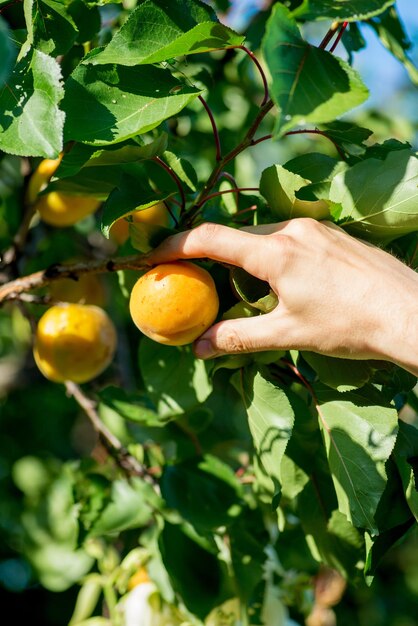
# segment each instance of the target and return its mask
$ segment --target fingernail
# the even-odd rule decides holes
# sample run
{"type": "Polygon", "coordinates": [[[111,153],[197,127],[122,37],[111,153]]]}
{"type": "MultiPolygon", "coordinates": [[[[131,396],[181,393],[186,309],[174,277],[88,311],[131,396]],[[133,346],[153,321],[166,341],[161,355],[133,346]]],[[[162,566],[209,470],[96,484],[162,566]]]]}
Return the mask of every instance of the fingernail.
{"type": "Polygon", "coordinates": [[[210,358],[216,356],[217,352],[214,348],[210,340],[206,339],[201,339],[196,342],[194,348],[195,355],[199,358],[204,359],[210,358]]]}

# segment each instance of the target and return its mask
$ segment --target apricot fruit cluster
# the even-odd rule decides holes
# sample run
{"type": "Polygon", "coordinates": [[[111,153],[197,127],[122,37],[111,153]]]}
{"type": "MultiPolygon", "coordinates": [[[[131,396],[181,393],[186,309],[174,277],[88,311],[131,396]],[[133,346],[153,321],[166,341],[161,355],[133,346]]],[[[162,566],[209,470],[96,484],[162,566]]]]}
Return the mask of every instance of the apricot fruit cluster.
{"type": "Polygon", "coordinates": [[[35,361],[39,369],[45,377],[54,382],[72,381],[76,383],[85,383],[96,377],[106,369],[114,357],[117,341],[117,334],[112,321],[103,309],[94,305],[75,304],[70,303],[52,306],[43,314],[38,323],[35,338],[33,352],[35,361]]]}
{"type": "Polygon", "coordinates": [[[158,265],[141,276],[135,284],[131,292],[129,306],[132,319],[135,324],[143,334],[157,342],[173,346],[179,346],[191,343],[209,328],[217,317],[219,306],[219,300],[214,280],[207,270],[193,263],[186,261],[178,261],[158,265]]]}

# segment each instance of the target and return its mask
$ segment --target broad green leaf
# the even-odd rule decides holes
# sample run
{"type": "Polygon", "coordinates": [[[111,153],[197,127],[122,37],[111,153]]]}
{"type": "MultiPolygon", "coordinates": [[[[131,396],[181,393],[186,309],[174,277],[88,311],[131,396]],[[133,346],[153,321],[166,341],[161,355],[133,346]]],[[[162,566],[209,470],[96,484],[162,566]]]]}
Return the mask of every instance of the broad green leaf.
{"type": "Polygon", "coordinates": [[[408,233],[418,230],[418,188],[418,158],[408,150],[390,152],[384,160],[367,159],[356,164],[334,178],[331,186],[330,200],[342,206],[340,217],[343,227],[355,234],[379,241],[387,241],[408,233]]]}
{"type": "Polygon", "coordinates": [[[418,86],[418,69],[407,55],[407,51],[411,48],[412,45],[408,38],[395,7],[392,7],[382,15],[379,19],[371,20],[368,23],[375,31],[383,45],[401,62],[407,71],[412,82],[418,86]]]}
{"type": "Polygon", "coordinates": [[[0,92],[0,149],[6,152],[22,156],[38,156],[55,158],[62,149],[62,135],[64,120],[64,114],[58,106],[64,94],[61,79],[60,67],[55,59],[37,50],[30,50],[20,61],[4,87],[0,92]]]}
{"type": "Polygon", "coordinates": [[[84,144],[76,143],[64,155],[57,170],[54,174],[52,180],[65,178],[76,175],[83,167],[112,166],[116,166],[140,161],[150,159],[163,153],[167,144],[167,134],[163,132],[160,136],[148,143],[143,143],[138,137],[128,140],[122,144],[113,144],[102,149],[84,144]]]}
{"type": "Polygon", "coordinates": [[[366,545],[366,561],[364,567],[364,572],[367,584],[371,584],[377,568],[381,560],[389,550],[399,541],[404,538],[407,533],[414,527],[414,518],[411,518],[402,524],[391,529],[375,537],[371,537],[368,533],[365,533],[366,545]]]}
{"type": "Polygon", "coordinates": [[[287,499],[292,500],[301,492],[309,480],[309,476],[288,456],[285,453],[281,462],[282,488],[282,497],[287,499]]]}
{"type": "Polygon", "coordinates": [[[74,71],[66,82],[66,90],[63,106],[66,112],[65,141],[74,140],[95,145],[103,145],[117,143],[139,134],[147,132],[157,126],[166,119],[176,114],[200,93],[198,89],[182,83],[173,77],[169,71],[152,66],[125,67],[113,65],[93,66],[82,63],[74,71]]]}
{"type": "Polygon", "coordinates": [[[203,547],[196,536],[188,533],[186,528],[166,523],[159,539],[159,545],[164,565],[169,575],[173,588],[180,596],[189,610],[203,620],[211,610],[225,599],[225,580],[226,576],[225,565],[218,559],[217,555],[203,547]]]}
{"type": "Polygon", "coordinates": [[[386,404],[378,392],[372,387],[364,387],[355,392],[339,393],[319,384],[314,384],[319,421],[323,434],[330,468],[339,504],[339,510],[357,527],[364,528],[373,534],[379,531],[374,518],[378,505],[386,486],[387,477],[385,469],[385,463],[389,457],[395,444],[398,427],[397,411],[394,407],[386,404]]]}
{"type": "Polygon", "coordinates": [[[147,253],[149,252],[163,242],[168,236],[175,234],[175,230],[161,226],[151,224],[135,222],[129,224],[129,234],[131,243],[134,249],[142,253],[147,253]]]}
{"type": "Polygon", "coordinates": [[[92,58],[91,63],[96,64],[116,63],[130,66],[156,63],[177,57],[240,45],[245,38],[216,21],[216,16],[210,7],[194,0],[172,0],[168,3],[161,0],[146,0],[137,7],[104,50],[92,58]]]}
{"type": "Polygon", "coordinates": [[[8,78],[11,72],[14,55],[14,47],[7,24],[0,15],[0,56],[1,60],[0,69],[0,88],[2,87],[8,78]]]}
{"type": "Polygon", "coordinates": [[[400,421],[399,428],[399,433],[394,451],[395,460],[400,473],[404,492],[409,507],[416,520],[418,521],[418,429],[413,425],[400,421]]]}
{"type": "Polygon", "coordinates": [[[345,359],[327,356],[311,352],[302,351],[301,354],[303,358],[313,369],[317,373],[319,381],[334,389],[342,392],[352,390],[363,386],[369,381],[373,374],[374,370],[373,365],[367,361],[354,361],[350,359],[345,359]]]}
{"type": "Polygon", "coordinates": [[[84,196],[89,195],[93,196],[103,201],[106,200],[112,190],[116,187],[120,180],[122,173],[118,167],[90,167],[88,168],[83,168],[74,175],[63,178],[54,178],[49,184],[41,193],[41,195],[54,191],[59,191],[71,195],[80,195],[84,196]]]}
{"type": "Polygon", "coordinates": [[[231,468],[213,456],[208,455],[201,458],[196,458],[165,467],[161,480],[161,493],[168,507],[179,512],[184,519],[200,530],[208,531],[231,524],[241,511],[242,505],[242,490],[239,482],[231,468]]]}
{"type": "Polygon", "coordinates": [[[164,157],[168,164],[180,180],[180,181],[186,185],[187,189],[193,192],[197,192],[198,182],[197,175],[191,163],[185,159],[180,157],[169,151],[164,151],[164,157]]]}
{"type": "Polygon", "coordinates": [[[295,21],[288,10],[280,4],[275,4],[268,23],[262,47],[264,56],[272,78],[271,96],[280,110],[275,129],[275,135],[282,136],[293,126],[300,124],[329,122],[364,102],[368,96],[368,91],[357,73],[347,63],[327,52],[311,45],[302,39],[300,32],[295,21]]]}
{"type": "Polygon", "coordinates": [[[305,20],[327,20],[329,19],[341,21],[358,21],[367,19],[380,14],[388,7],[394,4],[395,0],[303,0],[302,4],[293,11],[293,16],[305,20]]]}
{"type": "Polygon", "coordinates": [[[124,389],[114,386],[109,386],[100,391],[99,395],[101,403],[109,407],[125,419],[134,422],[147,425],[148,426],[161,427],[165,425],[168,421],[159,417],[153,405],[144,393],[127,393],[124,389]]]}
{"type": "Polygon", "coordinates": [[[109,238],[109,232],[113,223],[136,209],[139,210],[149,208],[158,202],[163,201],[171,197],[176,192],[173,190],[161,190],[157,193],[150,185],[146,177],[141,178],[127,174],[122,175],[116,186],[112,191],[106,201],[103,207],[102,220],[102,231],[105,236],[109,238]]]}
{"type": "Polygon", "coordinates": [[[143,336],[140,343],[139,356],[140,369],[148,392],[152,400],[158,408],[158,412],[162,418],[175,415],[179,415],[194,408],[199,404],[205,401],[212,389],[205,363],[201,360],[194,357],[190,347],[173,347],[159,344],[143,336]]]}
{"type": "Polygon", "coordinates": [[[291,436],[294,420],[294,412],[285,391],[276,383],[264,377],[263,373],[255,368],[245,368],[242,380],[242,390],[244,403],[247,410],[250,428],[253,438],[256,452],[264,468],[274,485],[275,496],[279,496],[282,481],[281,470],[281,463],[286,447],[291,436]]]}
{"type": "Polygon", "coordinates": [[[123,479],[113,481],[111,487],[110,501],[104,509],[88,533],[90,537],[116,533],[132,528],[139,528],[149,523],[152,517],[152,510],[147,502],[147,492],[152,488],[139,478],[131,478],[129,482],[123,479]]]}
{"type": "Polygon", "coordinates": [[[351,22],[348,28],[346,28],[344,32],[341,40],[348,54],[348,61],[351,66],[353,63],[353,52],[357,52],[364,49],[368,45],[359,27],[355,22],[351,22]]]}
{"type": "Polygon", "coordinates": [[[338,121],[334,121],[322,126],[321,131],[323,131],[325,135],[334,141],[346,154],[356,156],[364,153],[366,149],[365,141],[372,135],[372,131],[368,129],[360,127],[353,123],[338,121]]]}
{"type": "Polygon", "coordinates": [[[267,532],[263,523],[262,512],[260,508],[245,510],[243,515],[240,515],[228,529],[228,534],[230,543],[231,561],[235,577],[235,583],[238,589],[238,594],[240,598],[246,602],[251,598],[255,588],[263,577],[264,567],[266,560],[266,548],[269,542],[269,537],[267,532]]]}
{"type": "Polygon", "coordinates": [[[297,217],[311,217],[318,220],[330,218],[330,213],[327,201],[323,199],[315,199],[313,196],[311,199],[303,200],[297,197],[297,192],[308,187],[311,183],[311,181],[291,171],[280,165],[272,165],[263,171],[260,181],[260,192],[266,199],[273,213],[281,220],[285,220],[297,217]]]}
{"type": "Polygon", "coordinates": [[[78,29],[71,16],[68,11],[67,3],[56,0],[24,0],[24,6],[25,16],[28,32],[28,39],[23,48],[31,46],[44,53],[55,57],[64,54],[71,48],[77,37],[78,29]]]}
{"type": "Polygon", "coordinates": [[[355,577],[358,561],[362,558],[363,539],[360,532],[351,524],[343,514],[336,510],[330,514],[324,508],[324,496],[322,483],[309,481],[304,488],[298,498],[296,511],[300,518],[307,542],[313,556],[316,560],[336,569],[346,576],[351,578],[355,577]]]}

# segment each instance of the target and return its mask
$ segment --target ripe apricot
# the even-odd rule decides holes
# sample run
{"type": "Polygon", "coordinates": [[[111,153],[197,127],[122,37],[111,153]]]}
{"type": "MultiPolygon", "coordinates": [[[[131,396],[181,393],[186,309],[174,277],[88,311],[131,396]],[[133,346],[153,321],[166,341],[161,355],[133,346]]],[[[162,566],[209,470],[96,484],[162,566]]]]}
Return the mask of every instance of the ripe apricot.
{"type": "Polygon", "coordinates": [[[65,227],[70,226],[96,211],[102,202],[96,198],[89,196],[79,196],[66,194],[56,191],[54,191],[39,197],[35,204],[35,206],[42,220],[50,225],[58,227],[65,227]]]}
{"type": "Polygon", "coordinates": [[[106,292],[102,281],[97,274],[82,274],[77,280],[66,278],[54,281],[49,289],[49,293],[53,300],[63,302],[72,303],[89,304],[103,307],[106,302],[106,292]]]}
{"type": "Polygon", "coordinates": [[[110,363],[114,355],[117,339],[116,331],[113,323],[104,310],[94,305],[72,304],[63,304],[50,307],[43,315],[39,321],[37,328],[33,352],[36,364],[45,377],[55,382],[62,382],[69,380],[78,383],[84,383],[98,376],[110,363]]]}
{"type": "MultiPolygon", "coordinates": [[[[170,222],[168,210],[163,202],[159,202],[149,208],[129,213],[128,215],[132,217],[132,222],[135,223],[151,224],[152,225],[168,227],[170,222]]],[[[129,236],[129,223],[125,218],[121,218],[114,222],[110,229],[110,235],[113,240],[120,245],[126,242],[129,236]]]]}
{"type": "Polygon", "coordinates": [[[219,307],[219,300],[214,281],[208,271],[188,261],[177,261],[172,263],[161,264],[150,270],[140,277],[132,289],[130,299],[130,314],[135,324],[141,332],[155,341],[168,345],[185,345],[191,343],[205,331],[214,321],[217,315],[219,307]]]}

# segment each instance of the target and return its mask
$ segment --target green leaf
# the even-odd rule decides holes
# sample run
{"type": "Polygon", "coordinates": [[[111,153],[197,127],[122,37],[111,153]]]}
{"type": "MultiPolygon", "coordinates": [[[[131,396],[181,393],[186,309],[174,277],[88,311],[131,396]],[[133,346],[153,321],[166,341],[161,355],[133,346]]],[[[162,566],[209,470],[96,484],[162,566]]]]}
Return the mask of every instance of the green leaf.
{"type": "Polygon", "coordinates": [[[339,121],[336,121],[323,125],[321,129],[327,137],[331,138],[346,154],[356,156],[364,153],[367,147],[364,142],[372,135],[372,131],[368,129],[360,127],[353,123],[339,121]]]}
{"type": "Polygon", "coordinates": [[[368,96],[368,91],[357,73],[347,63],[327,52],[311,45],[303,40],[296,23],[287,9],[280,4],[276,4],[269,19],[262,47],[264,56],[272,78],[271,97],[280,109],[275,129],[276,136],[282,136],[291,128],[297,124],[329,122],[364,102],[368,96]]]}
{"type": "Polygon", "coordinates": [[[347,519],[341,512],[334,510],[330,515],[324,508],[324,496],[322,483],[309,481],[298,497],[297,513],[300,517],[306,540],[313,556],[316,560],[336,569],[346,576],[355,578],[358,563],[364,543],[360,533],[347,519]]]}
{"type": "Polygon", "coordinates": [[[369,381],[373,374],[374,369],[371,363],[367,361],[354,361],[351,359],[345,359],[327,356],[311,352],[302,351],[301,354],[303,358],[313,369],[317,374],[320,381],[328,386],[341,392],[348,391],[364,386],[369,381]]]}
{"type": "Polygon", "coordinates": [[[180,157],[169,151],[164,151],[164,157],[168,164],[181,181],[192,192],[196,192],[198,187],[198,177],[191,163],[185,159],[180,157]]]}
{"type": "Polygon", "coordinates": [[[408,38],[395,7],[392,7],[376,20],[370,20],[368,23],[375,31],[381,42],[403,65],[408,73],[413,84],[418,85],[418,69],[410,59],[407,54],[412,45],[408,38]]]}
{"type": "Polygon", "coordinates": [[[112,65],[94,66],[82,63],[74,71],[66,82],[66,90],[63,106],[66,112],[65,141],[74,140],[95,145],[113,144],[153,129],[166,119],[176,114],[200,93],[198,89],[182,83],[173,77],[169,71],[152,66],[127,67],[112,65]]]}
{"type": "Polygon", "coordinates": [[[291,436],[294,420],[294,412],[285,391],[273,381],[267,379],[260,370],[253,368],[245,368],[242,380],[242,393],[249,420],[249,424],[257,454],[264,468],[274,485],[276,500],[279,494],[282,481],[281,470],[281,463],[286,447],[291,436]]]}
{"type": "Polygon", "coordinates": [[[91,63],[96,64],[116,63],[130,66],[156,63],[181,56],[205,52],[240,45],[245,38],[216,21],[216,16],[210,7],[194,0],[173,0],[169,3],[159,0],[147,0],[135,9],[104,50],[92,58],[91,63]]]}
{"type": "Polygon", "coordinates": [[[127,215],[134,210],[140,210],[148,208],[171,197],[175,192],[172,190],[159,190],[157,193],[150,185],[146,177],[132,176],[128,174],[122,174],[117,186],[112,190],[103,207],[102,220],[101,228],[104,235],[109,238],[109,232],[113,223],[122,217],[127,215]]]}
{"type": "Polygon", "coordinates": [[[0,87],[1,89],[11,73],[14,55],[14,47],[7,24],[0,15],[0,58],[2,59],[0,67],[0,87]]]}
{"type": "Polygon", "coordinates": [[[99,392],[100,404],[109,407],[119,415],[127,420],[153,427],[163,427],[167,422],[167,420],[161,419],[146,394],[140,392],[132,393],[127,393],[124,389],[114,386],[110,386],[103,389],[99,392]]]}
{"type": "Polygon", "coordinates": [[[315,219],[325,219],[330,218],[330,214],[327,201],[322,199],[316,199],[313,197],[307,200],[303,200],[297,197],[296,193],[303,189],[307,189],[311,181],[288,169],[287,166],[273,165],[265,169],[262,173],[260,181],[260,192],[266,199],[273,213],[281,220],[285,220],[297,217],[309,216],[315,219]]]}
{"type": "Polygon", "coordinates": [[[173,525],[166,522],[159,541],[162,558],[174,589],[180,596],[189,610],[203,620],[211,609],[220,604],[225,597],[224,586],[224,581],[227,575],[224,566],[216,555],[206,549],[199,544],[196,537],[189,534],[185,528],[173,525]]]}
{"type": "Polygon", "coordinates": [[[40,51],[55,57],[66,53],[72,46],[76,40],[78,31],[77,27],[68,11],[67,3],[57,0],[24,0],[24,6],[25,16],[28,32],[28,40],[24,45],[24,49],[28,48],[32,46],[40,51]]]}
{"type": "Polygon", "coordinates": [[[55,59],[37,50],[31,50],[20,60],[6,85],[0,92],[0,149],[6,152],[22,156],[39,156],[51,158],[55,158],[62,149],[62,133],[64,121],[64,113],[57,107],[63,96],[60,68],[55,59]]]}
{"type": "Polygon", "coordinates": [[[140,343],[139,356],[140,368],[147,391],[158,409],[160,416],[164,418],[170,416],[179,415],[194,408],[208,397],[212,390],[212,385],[209,379],[204,361],[195,358],[190,347],[173,347],[159,344],[143,336],[140,343]]]}
{"type": "Polygon", "coordinates": [[[374,517],[380,500],[385,489],[387,480],[385,464],[391,453],[395,444],[398,427],[397,412],[395,408],[385,403],[378,392],[372,387],[365,387],[355,392],[339,393],[317,383],[314,387],[320,424],[324,437],[329,464],[338,500],[339,510],[357,527],[364,528],[373,534],[378,530],[374,517]]]}
{"type": "Polygon", "coordinates": [[[59,191],[71,195],[93,196],[101,200],[106,200],[111,191],[114,189],[119,182],[122,173],[119,168],[113,167],[91,167],[84,168],[74,175],[65,178],[53,179],[41,193],[41,195],[46,194],[52,191],[59,191]]]}
{"type": "Polygon", "coordinates": [[[354,234],[379,241],[388,241],[418,229],[418,207],[417,203],[418,193],[417,187],[418,179],[418,158],[408,150],[389,152],[385,160],[367,159],[358,163],[335,177],[331,185],[330,200],[343,206],[340,215],[342,226],[354,234]]]}
{"type": "Polygon", "coordinates": [[[388,7],[394,4],[395,0],[303,0],[302,4],[295,9],[292,13],[293,17],[301,18],[305,20],[327,20],[329,19],[341,21],[358,21],[367,19],[383,12],[388,7]]]}
{"type": "Polygon", "coordinates": [[[111,488],[110,501],[104,509],[88,533],[89,537],[118,533],[124,530],[132,528],[139,528],[147,524],[152,519],[152,510],[147,502],[148,492],[152,488],[139,478],[131,478],[129,482],[125,480],[116,480],[112,482],[111,488]]]}
{"type": "Polygon", "coordinates": [[[374,538],[370,537],[366,532],[366,560],[364,568],[364,572],[367,582],[371,584],[377,568],[382,558],[388,551],[391,548],[407,534],[414,525],[414,520],[412,517],[402,524],[391,529],[374,538]]]}
{"type": "Polygon", "coordinates": [[[183,518],[201,531],[214,530],[222,526],[228,526],[241,511],[242,503],[242,491],[241,486],[232,469],[214,456],[207,455],[202,458],[194,458],[165,468],[161,480],[161,493],[168,507],[178,511],[183,518]]]}

